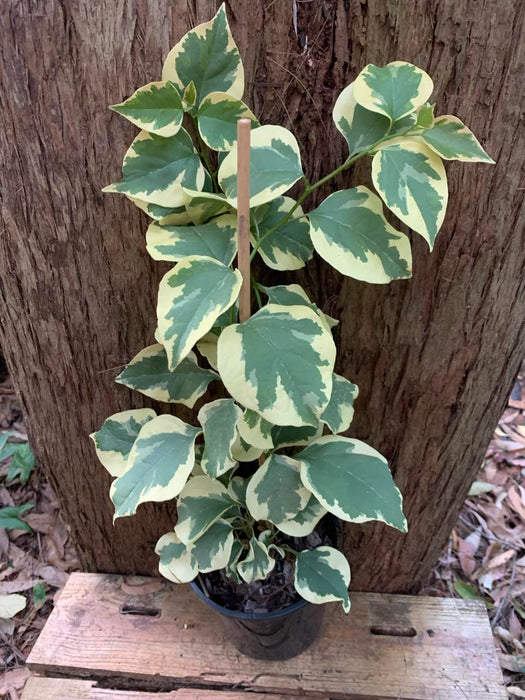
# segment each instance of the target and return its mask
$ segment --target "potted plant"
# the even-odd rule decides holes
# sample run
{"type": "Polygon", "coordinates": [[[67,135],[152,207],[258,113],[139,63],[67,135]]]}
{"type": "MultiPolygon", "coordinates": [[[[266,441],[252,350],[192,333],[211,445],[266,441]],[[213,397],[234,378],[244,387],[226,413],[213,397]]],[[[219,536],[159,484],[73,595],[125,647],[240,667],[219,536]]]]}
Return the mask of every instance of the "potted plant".
{"type": "Polygon", "coordinates": [[[175,529],[161,537],[156,546],[161,574],[173,582],[189,582],[210,606],[221,611],[241,652],[266,658],[287,658],[305,649],[319,630],[320,603],[339,600],[349,612],[350,567],[340,548],[337,519],[348,522],[382,521],[404,532],[407,527],[400,495],[384,457],[365,443],[342,435],[350,426],[358,387],[334,371],[336,349],[330,329],[338,322],[326,315],[297,283],[263,287],[250,271],[256,312],[239,320],[238,297],[244,280],[235,263],[238,247],[237,121],[251,120],[250,217],[251,261],[257,255],[272,270],[291,271],[303,268],[315,252],[342,274],[368,283],[381,284],[411,277],[411,241],[384,217],[384,205],[403,223],[425,238],[431,250],[444,217],[447,201],[447,182],[442,160],[493,162],[466,126],[455,116],[434,117],[431,77],[411,63],[396,62],[380,67],[370,64],[339,94],[332,113],[336,126],[349,145],[348,159],[317,182],[311,184],[302,170],[299,145],[291,132],[281,126],[263,125],[241,99],[245,88],[242,62],[222,6],[212,20],[188,32],[167,56],[160,81],[147,84],[113,109],[142,129],[125,154],[122,179],[104,189],[126,195],[152,219],[146,234],[146,248],[154,259],[176,263],[159,283],[156,342],[141,351],[117,378],[117,382],[159,401],[193,408],[212,382],[223,382],[223,397],[201,404],[194,426],[169,413],[138,408],[113,415],[92,435],[99,459],[114,478],[110,494],[117,518],[132,515],[144,501],[174,501],[175,529]],[[370,158],[374,192],[365,185],[333,192],[312,211],[302,207],[317,188],[365,156],[370,158]],[[285,194],[298,182],[303,188],[295,201],[285,194]]]}

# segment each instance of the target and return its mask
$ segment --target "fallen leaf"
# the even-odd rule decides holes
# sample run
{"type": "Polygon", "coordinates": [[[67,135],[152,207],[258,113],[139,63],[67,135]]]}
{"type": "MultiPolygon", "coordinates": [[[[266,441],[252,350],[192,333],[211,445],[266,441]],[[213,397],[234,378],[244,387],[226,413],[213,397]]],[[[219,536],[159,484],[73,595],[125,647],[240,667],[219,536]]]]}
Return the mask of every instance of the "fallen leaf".
{"type": "Polygon", "coordinates": [[[16,692],[21,691],[30,675],[30,673],[26,666],[21,668],[17,668],[4,672],[0,677],[0,696],[7,696],[14,691],[16,692]]]}

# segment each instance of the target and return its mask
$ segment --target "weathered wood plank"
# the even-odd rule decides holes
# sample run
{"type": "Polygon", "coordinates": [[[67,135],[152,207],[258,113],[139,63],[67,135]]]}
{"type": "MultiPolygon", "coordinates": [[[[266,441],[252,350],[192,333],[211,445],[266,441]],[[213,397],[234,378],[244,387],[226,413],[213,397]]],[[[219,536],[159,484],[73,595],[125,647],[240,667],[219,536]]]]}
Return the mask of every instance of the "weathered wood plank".
{"type": "Polygon", "coordinates": [[[266,662],[243,657],[225,638],[218,618],[206,610],[189,589],[165,583],[144,587],[144,595],[132,595],[120,576],[73,573],[28,660],[28,666],[33,672],[95,678],[123,678],[149,684],[146,689],[170,690],[177,686],[218,688],[293,695],[327,695],[333,699],[462,700],[466,698],[505,699],[485,607],[476,601],[373,594],[353,594],[351,615],[345,616],[339,606],[331,606],[327,613],[322,637],[313,647],[290,662],[266,662]],[[154,613],[156,617],[128,613],[133,610],[154,613]]]}
{"type": "Polygon", "coordinates": [[[151,692],[120,690],[96,687],[96,681],[58,678],[49,678],[38,676],[33,676],[27,681],[21,700],[299,700],[299,696],[265,694],[223,691],[196,689],[181,689],[163,692],[151,692]]]}

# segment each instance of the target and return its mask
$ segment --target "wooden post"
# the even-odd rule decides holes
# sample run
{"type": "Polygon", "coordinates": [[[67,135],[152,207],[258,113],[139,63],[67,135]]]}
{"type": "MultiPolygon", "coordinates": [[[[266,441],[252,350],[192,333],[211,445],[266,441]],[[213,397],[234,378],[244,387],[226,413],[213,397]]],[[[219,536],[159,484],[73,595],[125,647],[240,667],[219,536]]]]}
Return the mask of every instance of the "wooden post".
{"type": "Polygon", "coordinates": [[[238,156],[237,164],[238,168],[238,216],[237,220],[238,226],[238,254],[237,261],[243,280],[239,298],[239,318],[240,322],[247,320],[251,314],[250,260],[250,239],[249,235],[250,223],[249,197],[250,193],[250,140],[251,120],[245,118],[237,120],[238,156]]]}

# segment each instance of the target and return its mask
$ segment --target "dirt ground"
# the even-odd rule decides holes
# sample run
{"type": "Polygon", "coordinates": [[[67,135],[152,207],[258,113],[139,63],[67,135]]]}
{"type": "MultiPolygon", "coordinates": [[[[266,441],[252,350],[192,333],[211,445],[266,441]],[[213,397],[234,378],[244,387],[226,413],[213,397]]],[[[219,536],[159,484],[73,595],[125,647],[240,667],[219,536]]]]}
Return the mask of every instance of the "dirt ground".
{"type": "MultiPolygon", "coordinates": [[[[443,554],[421,593],[426,595],[483,599],[486,603],[507,688],[511,697],[525,698],[525,478],[525,370],[518,377],[489,449],[443,554]]],[[[33,532],[0,529],[0,595],[16,593],[27,598],[26,608],[15,617],[13,632],[0,624],[0,697],[19,698],[28,674],[25,661],[70,572],[80,567],[57,500],[38,463],[24,486],[17,477],[6,484],[11,457],[0,463],[0,507],[34,504],[23,516],[33,532]]],[[[27,438],[18,400],[8,377],[0,386],[0,436],[7,430],[12,431],[11,441],[24,442],[27,438]]]]}

